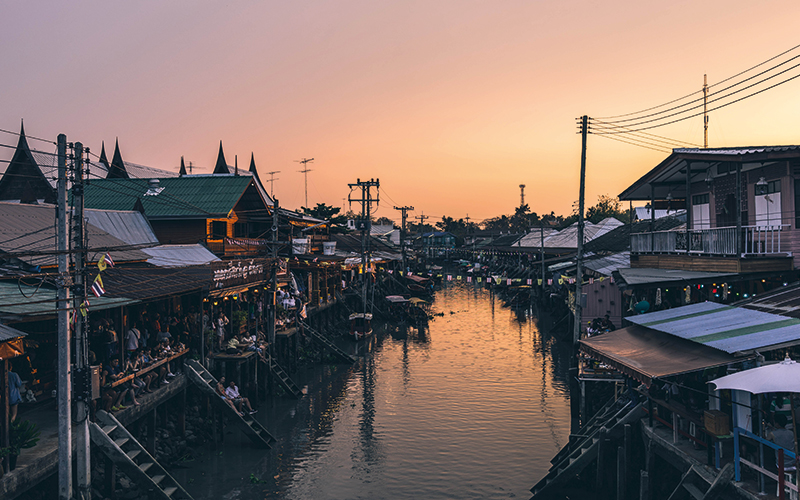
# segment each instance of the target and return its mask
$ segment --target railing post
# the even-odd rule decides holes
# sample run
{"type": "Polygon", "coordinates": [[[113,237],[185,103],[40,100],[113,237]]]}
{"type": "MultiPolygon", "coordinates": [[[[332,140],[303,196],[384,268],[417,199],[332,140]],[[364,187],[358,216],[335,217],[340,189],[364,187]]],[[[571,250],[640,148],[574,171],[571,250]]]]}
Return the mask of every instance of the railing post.
{"type": "Polygon", "coordinates": [[[778,496],[779,500],[785,500],[785,492],[784,488],[785,484],[784,469],[784,450],[781,448],[777,450],[778,460],[778,468],[777,472],[778,478],[778,496]]]}
{"type": "Polygon", "coordinates": [[[740,459],[739,442],[739,428],[735,426],[734,431],[734,457],[735,477],[735,481],[741,481],[740,459]]]}

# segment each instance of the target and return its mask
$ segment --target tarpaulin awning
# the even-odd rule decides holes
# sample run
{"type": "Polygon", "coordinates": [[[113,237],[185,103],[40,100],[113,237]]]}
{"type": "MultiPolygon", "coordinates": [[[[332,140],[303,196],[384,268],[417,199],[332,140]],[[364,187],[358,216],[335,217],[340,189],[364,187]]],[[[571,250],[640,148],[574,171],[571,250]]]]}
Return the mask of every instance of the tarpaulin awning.
{"type": "Polygon", "coordinates": [[[617,330],[580,341],[579,350],[592,358],[607,364],[616,370],[648,386],[656,379],[688,373],[738,362],[743,360],[709,347],[688,340],[636,325],[617,330]]]}
{"type": "Polygon", "coordinates": [[[625,318],[633,323],[709,346],[729,353],[744,352],[782,347],[792,343],[800,343],[800,320],[774,314],[710,302],[704,302],[625,318]]]}

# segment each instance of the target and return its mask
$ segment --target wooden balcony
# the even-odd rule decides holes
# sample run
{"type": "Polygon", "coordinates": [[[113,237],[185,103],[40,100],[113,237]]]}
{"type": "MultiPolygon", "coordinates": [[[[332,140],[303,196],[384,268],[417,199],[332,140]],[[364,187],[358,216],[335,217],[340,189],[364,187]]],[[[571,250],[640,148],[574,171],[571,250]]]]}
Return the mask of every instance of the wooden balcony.
{"type": "Polygon", "coordinates": [[[265,239],[247,238],[226,238],[219,240],[207,240],[205,244],[209,251],[220,257],[253,257],[267,254],[269,249],[269,241],[265,239]]]}
{"type": "Polygon", "coordinates": [[[641,268],[678,269],[698,271],[719,272],[767,272],[789,270],[793,270],[793,260],[786,237],[789,229],[789,225],[759,226],[742,226],[740,233],[736,227],[662,231],[631,234],[631,266],[641,268]]]}

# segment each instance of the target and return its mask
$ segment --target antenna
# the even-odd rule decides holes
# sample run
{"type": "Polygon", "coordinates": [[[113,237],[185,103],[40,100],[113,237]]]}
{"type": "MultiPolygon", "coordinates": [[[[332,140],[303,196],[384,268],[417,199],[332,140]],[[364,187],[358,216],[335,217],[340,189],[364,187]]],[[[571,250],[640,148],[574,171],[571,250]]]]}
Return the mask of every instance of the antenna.
{"type": "Polygon", "coordinates": [[[266,173],[271,176],[268,182],[270,183],[270,197],[274,199],[273,192],[273,185],[275,180],[280,180],[274,178],[274,174],[279,173],[282,171],[272,171],[266,173]]]}
{"type": "Polygon", "coordinates": [[[313,162],[315,158],[306,159],[308,158],[304,158],[300,160],[296,160],[294,161],[303,165],[303,170],[297,171],[304,174],[305,186],[305,207],[308,207],[307,184],[307,173],[313,170],[307,168],[307,164],[313,162]]]}
{"type": "Polygon", "coordinates": [[[704,148],[708,148],[708,128],[709,118],[707,114],[707,99],[708,93],[707,76],[708,75],[704,74],[703,97],[703,109],[704,131],[704,148]]]}
{"type": "Polygon", "coordinates": [[[521,184],[519,185],[521,192],[521,200],[520,207],[522,207],[525,205],[524,196],[524,190],[526,186],[525,184],[521,184]]]}

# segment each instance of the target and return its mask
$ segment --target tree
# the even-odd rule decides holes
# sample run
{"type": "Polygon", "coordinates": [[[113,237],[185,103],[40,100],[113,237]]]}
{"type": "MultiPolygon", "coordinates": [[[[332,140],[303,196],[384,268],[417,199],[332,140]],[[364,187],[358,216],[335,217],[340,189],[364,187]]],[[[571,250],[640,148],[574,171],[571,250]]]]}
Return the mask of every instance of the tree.
{"type": "Polygon", "coordinates": [[[346,230],[347,219],[345,216],[337,215],[341,210],[340,208],[329,206],[323,203],[318,203],[315,208],[301,207],[301,212],[306,215],[319,219],[331,222],[332,225],[331,230],[334,232],[339,232],[333,225],[343,226],[346,230]]]}
{"type": "Polygon", "coordinates": [[[392,220],[387,217],[381,217],[377,219],[374,222],[375,225],[390,225],[394,227],[394,221],[392,220]]]}
{"type": "Polygon", "coordinates": [[[622,204],[618,198],[607,195],[600,195],[598,198],[598,203],[594,206],[587,209],[585,217],[590,222],[597,223],[609,217],[613,217],[625,223],[630,222],[630,213],[622,208],[622,204]]]}

